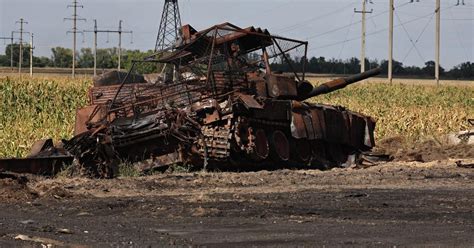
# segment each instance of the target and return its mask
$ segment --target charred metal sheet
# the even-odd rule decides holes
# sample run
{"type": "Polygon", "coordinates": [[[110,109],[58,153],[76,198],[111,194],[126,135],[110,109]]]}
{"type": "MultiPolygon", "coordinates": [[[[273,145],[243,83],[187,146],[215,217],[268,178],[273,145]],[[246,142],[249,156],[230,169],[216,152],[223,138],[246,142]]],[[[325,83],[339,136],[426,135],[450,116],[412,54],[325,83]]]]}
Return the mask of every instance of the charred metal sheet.
{"type": "Polygon", "coordinates": [[[366,117],[365,119],[366,121],[366,125],[364,139],[364,144],[366,148],[370,149],[373,147],[375,147],[375,139],[374,134],[376,122],[370,117],[366,117]]]}
{"type": "Polygon", "coordinates": [[[47,139],[43,140],[40,140],[35,142],[32,147],[28,156],[29,157],[33,157],[38,156],[41,152],[46,150],[49,149],[54,148],[54,145],[52,139],[47,139]]]}
{"type": "Polygon", "coordinates": [[[262,110],[253,111],[256,119],[275,120],[279,120],[290,121],[291,119],[291,111],[292,107],[291,101],[275,100],[271,101],[266,101],[264,104],[264,109],[262,110]]]}
{"type": "Polygon", "coordinates": [[[326,139],[326,123],[324,117],[324,113],[322,109],[318,107],[312,107],[310,111],[311,111],[311,116],[313,127],[314,135],[314,139],[320,139],[318,140],[326,139]]]}
{"type": "Polygon", "coordinates": [[[366,125],[366,121],[364,117],[358,114],[350,112],[348,112],[350,120],[350,136],[351,146],[359,148],[364,146],[364,142],[366,125]]]}
{"type": "Polygon", "coordinates": [[[337,110],[336,108],[328,107],[323,108],[324,114],[326,130],[326,138],[328,142],[335,143],[340,143],[347,140],[348,132],[345,119],[342,112],[337,110]]]}
{"type": "Polygon", "coordinates": [[[238,94],[238,98],[244,105],[247,109],[263,109],[263,107],[260,103],[256,101],[254,97],[250,95],[238,94]]]}
{"type": "Polygon", "coordinates": [[[313,122],[311,114],[312,113],[308,111],[303,114],[303,118],[305,126],[305,128],[307,135],[307,139],[309,140],[313,140],[316,138],[316,134],[313,128],[313,122]]]}
{"type": "Polygon", "coordinates": [[[17,173],[22,173],[42,175],[54,175],[61,171],[63,166],[72,164],[73,160],[73,156],[65,156],[61,157],[57,157],[35,158],[13,159],[0,159],[0,171],[5,171],[17,173]]]}
{"type": "MultiPolygon", "coordinates": [[[[95,86],[102,86],[119,85],[126,76],[127,74],[126,72],[114,71],[110,71],[97,76],[93,78],[94,87],[95,86]]],[[[137,74],[133,74],[129,76],[125,82],[126,84],[139,83],[144,83],[146,82],[143,76],[137,74]]]]}
{"type": "Polygon", "coordinates": [[[292,97],[297,96],[297,87],[295,79],[287,76],[279,75],[267,75],[267,79],[266,83],[267,83],[268,92],[269,96],[275,98],[279,98],[292,97]]]}
{"type": "Polygon", "coordinates": [[[303,114],[293,112],[292,114],[291,127],[291,133],[293,138],[299,139],[308,138],[308,134],[307,133],[304,119],[303,114]]]}
{"type": "Polygon", "coordinates": [[[107,115],[106,106],[102,105],[91,105],[77,110],[76,113],[74,135],[78,135],[84,132],[88,131],[88,124],[91,122],[97,122],[107,117],[107,115]]]}

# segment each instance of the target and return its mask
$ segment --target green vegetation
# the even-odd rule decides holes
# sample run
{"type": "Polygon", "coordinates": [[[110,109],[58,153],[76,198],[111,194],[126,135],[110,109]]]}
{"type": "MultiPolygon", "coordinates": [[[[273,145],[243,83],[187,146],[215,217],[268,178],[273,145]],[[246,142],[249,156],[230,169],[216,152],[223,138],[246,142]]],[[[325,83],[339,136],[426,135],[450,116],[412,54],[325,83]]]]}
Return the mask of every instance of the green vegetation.
{"type": "Polygon", "coordinates": [[[119,164],[118,169],[118,175],[121,177],[137,177],[141,176],[141,172],[134,166],[134,164],[128,161],[123,161],[119,164]]]}
{"type": "MultiPolygon", "coordinates": [[[[306,65],[306,72],[324,74],[356,74],[360,72],[360,60],[354,57],[346,60],[336,59],[327,59],[324,57],[313,57],[305,61],[297,57],[292,59],[294,69],[301,73],[304,61],[306,65]]],[[[427,61],[424,66],[420,67],[416,66],[406,66],[402,63],[398,61],[394,61],[393,66],[393,71],[395,76],[427,77],[429,78],[434,76],[436,67],[434,61],[427,61]]],[[[441,67],[440,70],[440,76],[444,79],[474,79],[474,63],[467,61],[447,70],[441,67]]],[[[379,61],[376,59],[366,59],[365,64],[366,68],[373,68],[382,67],[382,75],[388,75],[388,61],[386,60],[379,61]]],[[[272,69],[276,71],[291,72],[293,71],[289,65],[281,59],[280,62],[272,64],[272,69]]]]}
{"type": "Polygon", "coordinates": [[[4,78],[0,77],[0,157],[21,157],[27,155],[31,146],[35,140],[43,139],[50,137],[57,141],[64,138],[70,138],[74,128],[76,108],[83,106],[87,104],[87,91],[92,82],[84,79],[73,80],[62,78],[40,78],[34,79],[26,78],[22,80],[16,77],[8,77],[4,78]]]}
{"type": "MultiPolygon", "coordinates": [[[[33,57],[33,63],[34,67],[72,68],[72,50],[68,48],[58,47],[51,48],[51,58],[45,57],[33,57]]],[[[100,69],[114,69],[118,67],[118,48],[99,48],[97,51],[97,67],[100,69]]],[[[137,50],[132,50],[122,49],[122,67],[127,70],[131,68],[132,62],[134,60],[140,60],[155,53],[151,50],[144,52],[137,50]]],[[[93,68],[94,62],[94,56],[92,48],[83,48],[76,53],[77,64],[77,68],[93,68]]],[[[13,66],[17,68],[19,59],[19,45],[13,43],[13,49],[11,49],[11,45],[7,45],[5,51],[5,55],[0,55],[0,66],[9,67],[10,65],[11,52],[13,51],[13,66]]],[[[157,67],[149,63],[147,64],[143,64],[137,67],[135,72],[142,73],[152,73],[156,71],[157,67]]],[[[28,45],[23,47],[23,65],[29,65],[30,50],[28,45]]]]}
{"type": "Polygon", "coordinates": [[[344,106],[351,110],[360,112],[374,117],[377,121],[376,137],[380,138],[398,136],[402,136],[414,140],[427,136],[436,136],[455,131],[466,130],[469,128],[467,120],[474,116],[474,88],[469,86],[462,87],[458,86],[426,86],[414,85],[366,83],[361,85],[355,85],[333,93],[315,98],[311,101],[315,101],[344,106]]]}
{"type": "MultiPolygon", "coordinates": [[[[377,130],[377,138],[396,136],[403,136],[415,140],[425,136],[438,135],[456,131],[468,129],[467,119],[474,117],[474,88],[470,86],[416,86],[395,84],[391,85],[385,84],[366,83],[359,85],[355,85],[339,91],[312,99],[313,101],[344,106],[352,110],[361,112],[374,117],[378,120],[377,130]]],[[[0,77],[0,157],[22,157],[27,155],[32,144],[37,140],[50,137],[57,141],[71,137],[73,132],[75,120],[75,113],[77,108],[87,105],[87,92],[92,80],[86,79],[79,79],[73,80],[62,77],[40,77],[32,79],[25,77],[21,80],[17,77],[0,77]]],[[[121,169],[124,174],[133,174],[133,170],[125,167],[121,169]]]]}

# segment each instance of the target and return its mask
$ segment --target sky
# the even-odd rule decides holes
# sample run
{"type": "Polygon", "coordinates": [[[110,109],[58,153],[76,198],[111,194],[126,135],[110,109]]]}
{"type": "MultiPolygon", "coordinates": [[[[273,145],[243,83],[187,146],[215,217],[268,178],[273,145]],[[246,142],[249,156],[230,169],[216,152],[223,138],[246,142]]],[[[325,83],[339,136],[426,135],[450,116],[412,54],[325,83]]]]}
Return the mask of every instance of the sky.
{"type": "MultiPolygon", "coordinates": [[[[361,10],[363,0],[197,0],[179,0],[182,24],[190,24],[198,30],[227,21],[242,27],[255,26],[266,28],[274,34],[309,41],[309,56],[343,59],[360,56],[361,44],[361,15],[354,13],[354,9],[361,10]]],[[[63,19],[72,16],[72,9],[66,8],[73,0],[0,0],[0,37],[9,37],[12,31],[19,31],[19,25],[15,22],[23,17],[27,22],[24,30],[35,34],[35,55],[51,57],[51,48],[59,46],[72,48],[72,34],[66,34],[72,27],[72,22],[63,19]]],[[[123,20],[123,29],[133,31],[133,43],[130,35],[123,34],[123,48],[146,50],[154,48],[164,0],[82,0],[78,2],[85,7],[78,9],[78,14],[87,21],[78,23],[78,30],[93,30],[93,20],[97,19],[99,29],[117,29],[119,20],[123,20]]],[[[395,0],[394,59],[408,65],[422,66],[426,61],[434,60],[435,50],[435,0],[420,0],[411,4],[409,0],[395,0]]],[[[466,61],[474,62],[474,0],[465,0],[466,5],[454,6],[458,0],[441,0],[441,65],[447,69],[466,61]]],[[[388,58],[388,0],[371,0],[374,4],[368,4],[367,10],[373,10],[372,14],[367,14],[367,57],[383,60],[388,58]]],[[[115,34],[101,34],[99,38],[98,47],[105,48],[117,46],[119,37],[115,34]]],[[[93,34],[87,33],[83,36],[78,34],[78,49],[93,46],[93,34]]],[[[0,54],[4,54],[5,47],[9,41],[0,41],[0,54]]]]}

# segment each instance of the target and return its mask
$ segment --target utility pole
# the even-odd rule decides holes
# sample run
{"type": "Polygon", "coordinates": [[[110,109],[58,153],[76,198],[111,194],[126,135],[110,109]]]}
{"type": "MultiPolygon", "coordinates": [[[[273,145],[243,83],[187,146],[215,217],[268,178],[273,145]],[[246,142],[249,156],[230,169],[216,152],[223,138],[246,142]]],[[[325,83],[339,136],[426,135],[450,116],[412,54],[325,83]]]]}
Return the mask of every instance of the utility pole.
{"type": "Polygon", "coordinates": [[[10,51],[11,55],[10,58],[11,56],[10,61],[11,71],[13,71],[13,49],[14,35],[14,31],[12,31],[11,34],[11,42],[10,51]]]}
{"type": "Polygon", "coordinates": [[[441,11],[440,0],[436,0],[436,39],[435,37],[436,42],[435,61],[436,59],[435,72],[435,77],[437,85],[439,85],[440,77],[440,38],[441,18],[441,11]]]}
{"type": "Polygon", "coordinates": [[[97,76],[97,36],[98,32],[97,25],[97,21],[98,20],[94,19],[94,76],[97,76]]]}
{"type": "Polygon", "coordinates": [[[10,68],[12,72],[13,70],[13,49],[14,35],[14,31],[12,31],[10,37],[0,37],[0,40],[10,40],[10,54],[11,52],[10,61],[10,68]]]}
{"type": "Polygon", "coordinates": [[[389,36],[389,50],[388,69],[388,78],[390,83],[394,82],[393,81],[393,43],[394,19],[394,0],[390,0],[389,6],[390,10],[389,19],[389,29],[390,27],[389,36]]]}
{"type": "Polygon", "coordinates": [[[85,21],[87,20],[83,18],[79,18],[77,14],[77,8],[83,8],[83,5],[78,5],[78,4],[77,0],[73,0],[73,4],[66,7],[71,8],[73,8],[73,13],[72,18],[64,18],[64,20],[72,20],[73,22],[73,26],[72,31],[68,31],[67,33],[73,33],[73,44],[72,71],[72,76],[74,79],[75,75],[76,57],[76,39],[78,31],[77,30],[77,21],[85,21]]]}
{"type": "MultiPolygon", "coordinates": [[[[355,8],[353,12],[358,13],[362,14],[362,29],[361,52],[361,56],[360,60],[361,66],[361,73],[365,72],[365,61],[366,37],[366,14],[374,13],[373,12],[372,8],[370,11],[366,11],[366,7],[368,0],[363,0],[363,2],[362,11],[357,11],[355,8]]],[[[371,0],[370,3],[372,3],[371,0]]]]}
{"type": "Polygon", "coordinates": [[[122,69],[121,68],[121,53],[122,47],[121,49],[122,43],[122,34],[131,34],[133,40],[133,31],[123,31],[122,29],[122,25],[123,21],[121,19],[119,22],[119,26],[118,30],[99,30],[97,24],[97,20],[94,19],[94,30],[85,30],[82,32],[87,33],[94,33],[94,76],[98,75],[97,74],[97,39],[98,33],[108,33],[106,34],[113,33],[117,33],[119,34],[118,53],[118,70],[122,69]]]}
{"type": "Polygon", "coordinates": [[[34,76],[33,75],[33,55],[34,45],[33,38],[34,40],[34,35],[35,34],[31,33],[30,46],[30,77],[34,76]]]}
{"type": "Polygon", "coordinates": [[[20,29],[19,34],[20,32],[19,47],[19,74],[21,75],[22,64],[23,56],[23,46],[22,48],[23,42],[23,33],[27,33],[23,31],[24,24],[28,24],[29,23],[23,20],[25,19],[21,18],[20,19],[20,20],[15,23],[20,23],[20,29]]]}
{"type": "Polygon", "coordinates": [[[122,29],[122,25],[123,21],[121,19],[119,22],[119,27],[118,31],[119,37],[118,57],[118,71],[122,70],[121,69],[121,61],[122,43],[122,33],[128,33],[133,35],[133,32],[131,31],[123,31],[122,29]]]}

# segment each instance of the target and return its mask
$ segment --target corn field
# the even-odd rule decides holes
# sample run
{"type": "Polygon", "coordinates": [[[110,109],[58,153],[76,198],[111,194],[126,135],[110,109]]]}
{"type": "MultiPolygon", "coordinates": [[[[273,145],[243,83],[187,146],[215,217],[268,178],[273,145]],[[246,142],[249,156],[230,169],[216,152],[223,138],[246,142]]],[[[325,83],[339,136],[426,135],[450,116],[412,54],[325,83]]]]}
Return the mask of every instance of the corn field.
{"type": "Polygon", "coordinates": [[[411,141],[417,141],[428,136],[435,137],[452,132],[470,129],[468,119],[474,117],[474,85],[452,86],[420,85],[395,84],[377,83],[372,82],[351,86],[333,93],[315,98],[311,101],[344,106],[351,110],[363,113],[373,117],[377,120],[376,137],[379,139],[398,136],[404,137],[411,141]]]}
{"type": "Polygon", "coordinates": [[[32,144],[37,140],[50,137],[57,141],[70,138],[74,128],[76,108],[87,104],[87,90],[91,84],[90,80],[80,79],[76,80],[66,79],[63,77],[48,77],[31,79],[27,77],[21,80],[17,77],[0,77],[0,157],[22,157],[27,155],[32,144]]]}
{"type": "MultiPolygon", "coordinates": [[[[415,140],[428,136],[435,136],[455,131],[468,129],[467,118],[474,118],[474,86],[426,86],[374,83],[366,83],[359,85],[352,86],[334,93],[312,99],[313,102],[318,102],[345,106],[351,110],[358,111],[376,118],[378,122],[376,132],[377,138],[400,136],[415,140]]],[[[87,105],[87,90],[92,84],[90,79],[86,78],[73,80],[62,77],[42,77],[34,78],[0,77],[0,157],[22,157],[27,155],[32,144],[37,140],[51,137],[56,141],[71,138],[73,132],[75,120],[75,113],[77,108],[87,105]]]]}

